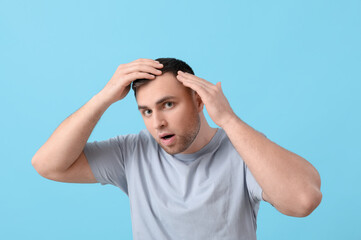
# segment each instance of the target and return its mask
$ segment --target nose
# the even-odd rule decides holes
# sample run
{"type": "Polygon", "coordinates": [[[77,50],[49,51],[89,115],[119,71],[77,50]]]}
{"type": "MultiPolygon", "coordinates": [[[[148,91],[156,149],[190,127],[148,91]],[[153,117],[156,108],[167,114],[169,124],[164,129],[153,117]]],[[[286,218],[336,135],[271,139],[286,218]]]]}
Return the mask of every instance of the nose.
{"type": "Polygon", "coordinates": [[[153,115],[153,120],[154,128],[156,129],[160,129],[166,126],[167,124],[166,119],[165,121],[164,115],[160,112],[155,112],[154,110],[153,115]]]}

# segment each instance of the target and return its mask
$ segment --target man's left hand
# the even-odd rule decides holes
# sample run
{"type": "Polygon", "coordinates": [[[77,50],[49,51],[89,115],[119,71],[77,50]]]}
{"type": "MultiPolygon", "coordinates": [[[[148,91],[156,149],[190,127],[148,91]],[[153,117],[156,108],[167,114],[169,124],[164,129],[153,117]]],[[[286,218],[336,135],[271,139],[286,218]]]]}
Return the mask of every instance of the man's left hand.
{"type": "Polygon", "coordinates": [[[186,72],[178,71],[177,79],[184,84],[183,85],[192,89],[199,95],[203,102],[211,119],[220,127],[223,128],[227,122],[233,118],[238,117],[234,113],[227,99],[223,93],[220,81],[215,85],[207,81],[192,74],[186,72]]]}

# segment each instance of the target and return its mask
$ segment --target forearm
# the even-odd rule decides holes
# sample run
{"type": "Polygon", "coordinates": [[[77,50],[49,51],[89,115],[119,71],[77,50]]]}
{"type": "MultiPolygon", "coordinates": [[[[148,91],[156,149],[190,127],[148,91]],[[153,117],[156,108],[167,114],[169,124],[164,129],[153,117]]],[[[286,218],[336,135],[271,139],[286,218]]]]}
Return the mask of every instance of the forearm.
{"type": "Polygon", "coordinates": [[[207,81],[192,74],[178,71],[177,79],[185,86],[190,88],[197,92],[205,106],[210,117],[217,125],[224,129],[235,148],[245,162],[257,181],[263,189],[264,199],[272,204],[281,212],[288,215],[297,216],[304,216],[309,214],[320,203],[322,196],[320,189],[320,177],[317,171],[311,164],[301,157],[277,145],[239,119],[234,113],[228,101],[223,93],[220,81],[215,85],[207,81]]]}
{"type": "Polygon", "coordinates": [[[110,101],[106,98],[104,93],[100,92],[91,98],[88,102],[62,122],[53,133],[41,148],[37,151],[32,160],[32,164],[37,171],[44,174],[56,171],[63,171],[70,167],[81,153],[91,133],[99,120],[108,107],[111,105],[110,101]]]}
{"type": "Polygon", "coordinates": [[[281,212],[287,215],[298,216],[308,215],[319,203],[321,197],[320,188],[320,177],[316,169],[307,161],[301,157],[283,148],[271,141],[235,116],[224,128],[232,143],[251,171],[255,178],[262,188],[264,193],[268,196],[268,201],[276,207],[281,212]]]}

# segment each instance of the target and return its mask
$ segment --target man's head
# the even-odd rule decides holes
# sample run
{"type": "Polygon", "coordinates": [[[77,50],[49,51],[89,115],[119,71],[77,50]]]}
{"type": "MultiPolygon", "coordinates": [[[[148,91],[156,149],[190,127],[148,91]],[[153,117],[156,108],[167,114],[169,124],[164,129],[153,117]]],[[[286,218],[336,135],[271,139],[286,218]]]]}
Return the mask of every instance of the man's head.
{"type": "MultiPolygon", "coordinates": [[[[188,64],[181,60],[173,58],[157,58],[159,59],[154,59],[159,62],[164,65],[163,66],[160,70],[162,71],[162,74],[169,72],[172,73],[176,78],[178,70],[185,72],[189,72],[187,73],[195,74],[194,73],[192,69],[188,64]]],[[[134,92],[135,98],[136,96],[138,87],[152,80],[148,79],[138,79],[132,82],[132,88],[134,92]]]]}
{"type": "Polygon", "coordinates": [[[147,129],[164,150],[170,154],[183,153],[190,153],[192,150],[192,144],[198,135],[201,125],[200,114],[202,114],[203,104],[198,94],[189,88],[184,86],[176,77],[178,70],[187,71],[193,74],[192,69],[186,64],[180,60],[167,58],[159,58],[158,61],[165,66],[161,69],[162,74],[151,80],[137,80],[143,83],[133,83],[133,89],[135,89],[138,106],[141,113],[147,129]]]}

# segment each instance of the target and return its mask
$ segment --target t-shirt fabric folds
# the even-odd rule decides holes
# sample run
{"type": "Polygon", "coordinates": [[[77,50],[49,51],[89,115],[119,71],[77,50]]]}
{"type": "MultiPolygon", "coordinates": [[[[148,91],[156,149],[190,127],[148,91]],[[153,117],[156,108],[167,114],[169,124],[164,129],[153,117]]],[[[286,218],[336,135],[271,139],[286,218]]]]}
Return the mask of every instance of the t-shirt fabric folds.
{"type": "Polygon", "coordinates": [[[256,239],[257,219],[257,214],[262,196],[262,190],[243,160],[234,147],[223,129],[218,128],[216,133],[209,143],[195,154],[177,154],[171,155],[164,151],[145,128],[137,134],[121,135],[102,141],[88,142],[85,146],[84,151],[96,180],[103,185],[110,184],[119,188],[129,197],[131,213],[133,237],[136,240],[182,239],[186,240],[213,239],[231,240],[248,239],[256,239]]]}

